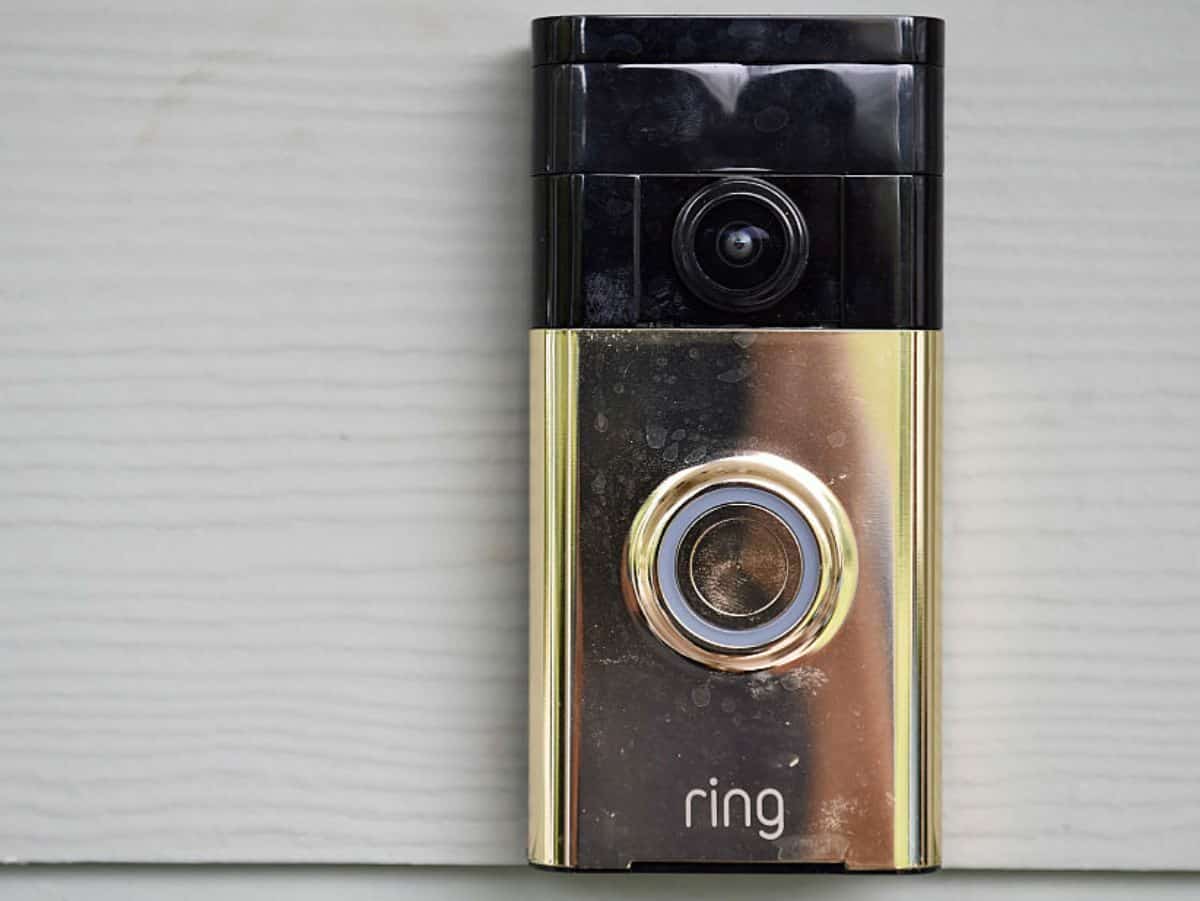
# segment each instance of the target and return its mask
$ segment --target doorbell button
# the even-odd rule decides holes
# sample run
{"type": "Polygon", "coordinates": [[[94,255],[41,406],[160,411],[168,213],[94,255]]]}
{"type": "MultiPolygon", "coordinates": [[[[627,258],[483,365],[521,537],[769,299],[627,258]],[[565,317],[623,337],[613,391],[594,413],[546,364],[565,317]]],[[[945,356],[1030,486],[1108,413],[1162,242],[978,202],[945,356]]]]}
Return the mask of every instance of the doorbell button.
{"type": "Polygon", "coordinates": [[[761,648],[789,633],[804,618],[816,596],[820,572],[820,552],[815,534],[802,514],[778,495],[758,487],[736,485],[709,489],[683,505],[667,524],[656,555],[656,575],[663,605],[677,624],[693,638],[713,648],[738,652],[761,648]]]}
{"type": "Polygon", "coordinates": [[[771,454],[754,453],[715,460],[675,473],[656,488],[636,516],[626,548],[626,581],[632,605],[659,639],[682,655],[712,668],[746,672],[783,665],[826,644],[845,617],[857,581],[857,551],[849,521],[839,501],[821,480],[799,465],[771,454]]]}
{"type": "Polygon", "coordinates": [[[676,555],[676,578],[687,601],[702,616],[744,627],[774,618],[798,587],[802,566],[802,553],[794,534],[780,518],[765,508],[749,503],[733,503],[716,507],[697,517],[687,528],[676,555]]]}

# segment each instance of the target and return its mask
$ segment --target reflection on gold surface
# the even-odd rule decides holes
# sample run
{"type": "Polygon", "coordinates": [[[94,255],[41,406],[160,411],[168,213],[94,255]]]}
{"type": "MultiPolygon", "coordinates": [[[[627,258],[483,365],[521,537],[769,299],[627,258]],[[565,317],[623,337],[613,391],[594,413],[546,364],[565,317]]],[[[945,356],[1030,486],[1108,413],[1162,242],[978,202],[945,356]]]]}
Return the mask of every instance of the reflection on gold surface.
{"type": "Polygon", "coordinates": [[[761,391],[751,393],[748,433],[770,429],[783,445],[802,449],[805,464],[830,477],[860,532],[859,588],[852,613],[836,638],[813,663],[833,685],[853,683],[858,687],[849,712],[845,693],[823,691],[814,697],[807,715],[822,726],[822,739],[814,748],[812,789],[808,817],[832,854],[852,866],[874,867],[889,858],[896,869],[931,866],[937,863],[936,712],[937,671],[933,645],[936,603],[937,433],[940,332],[850,332],[829,340],[804,340],[802,349],[760,354],[760,384],[794,384],[801,373],[816,373],[843,388],[836,392],[808,392],[802,416],[787,415],[781,407],[783,392],[761,391]],[[821,424],[815,441],[813,423],[821,424]]]}

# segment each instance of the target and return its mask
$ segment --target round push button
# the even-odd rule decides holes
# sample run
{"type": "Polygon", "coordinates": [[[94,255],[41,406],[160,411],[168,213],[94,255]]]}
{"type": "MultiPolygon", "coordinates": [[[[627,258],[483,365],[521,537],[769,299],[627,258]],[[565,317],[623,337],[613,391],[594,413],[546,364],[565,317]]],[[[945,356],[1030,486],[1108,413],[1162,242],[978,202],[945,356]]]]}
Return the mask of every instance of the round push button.
{"type": "Polygon", "coordinates": [[[748,503],[735,503],[712,509],[695,520],[684,535],[677,558],[677,575],[686,599],[702,616],[711,617],[721,625],[728,621],[757,622],[771,617],[797,586],[803,565],[798,542],[783,520],[763,507],[748,503]]]}
{"type": "Polygon", "coordinates": [[[733,670],[752,670],[781,665],[825,644],[843,619],[857,580],[856,548],[847,516],[836,498],[821,481],[799,465],[767,453],[720,459],[676,473],[654,490],[635,519],[627,546],[627,577],[634,603],[655,635],[680,654],[712,667],[733,670]]]}

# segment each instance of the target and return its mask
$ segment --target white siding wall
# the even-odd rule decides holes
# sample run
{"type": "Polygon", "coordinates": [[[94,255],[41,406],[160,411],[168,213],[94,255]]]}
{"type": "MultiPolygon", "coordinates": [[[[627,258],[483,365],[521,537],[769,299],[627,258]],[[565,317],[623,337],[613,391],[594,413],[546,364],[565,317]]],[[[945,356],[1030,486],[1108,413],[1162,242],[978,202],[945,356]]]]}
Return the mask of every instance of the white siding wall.
{"type": "MultiPolygon", "coordinates": [[[[524,835],[525,313],[527,298],[527,19],[563,9],[541,2],[114,3],[20,0],[0,8],[0,859],[23,861],[302,861],[519,863],[524,835]]],[[[946,269],[945,861],[948,867],[1189,869],[1200,844],[1200,524],[1200,95],[1195,77],[1199,6],[975,1],[910,9],[947,16],[949,45],[946,269]]],[[[762,11],[877,11],[877,3],[757,3],[762,11]]],[[[735,3],[663,0],[653,10],[728,11],[735,3]]]]}

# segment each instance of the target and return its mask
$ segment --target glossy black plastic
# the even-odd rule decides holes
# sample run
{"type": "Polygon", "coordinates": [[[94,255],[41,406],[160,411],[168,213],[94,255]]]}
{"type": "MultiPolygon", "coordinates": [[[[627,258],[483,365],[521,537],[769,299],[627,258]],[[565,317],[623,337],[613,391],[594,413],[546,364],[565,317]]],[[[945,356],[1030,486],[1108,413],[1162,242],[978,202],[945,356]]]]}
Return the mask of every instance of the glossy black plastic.
{"type": "Polygon", "coordinates": [[[941,20],[922,17],[834,17],[830,16],[780,17],[598,16],[573,15],[542,18],[533,21],[533,64],[616,62],[635,63],[733,62],[743,64],[798,63],[913,63],[943,65],[943,24],[941,20]]]}
{"type": "Polygon", "coordinates": [[[634,65],[597,64],[545,66],[534,69],[535,111],[534,174],[581,172],[667,173],[740,170],[819,174],[940,174],[942,167],[942,68],[928,66],[843,64],[755,66],[715,63],[634,65]]]}
{"type": "Polygon", "coordinates": [[[770,176],[768,182],[782,189],[804,214],[808,237],[808,261],[794,289],[770,307],[753,311],[722,310],[694,295],[681,278],[673,259],[672,233],[679,211],[697,190],[720,176],[567,175],[535,179],[535,304],[533,315],[535,327],[723,327],[740,326],[878,328],[941,328],[941,179],[929,177],[770,176]]]}
{"type": "Polygon", "coordinates": [[[812,18],[562,17],[534,22],[536,287],[533,325],[540,327],[737,327],[941,328],[942,23],[915,18],[812,18]],[[799,281],[761,310],[714,303],[673,256],[672,235],[685,204],[704,186],[730,176],[750,176],[786,193],[804,218],[807,257],[799,281]]]}

